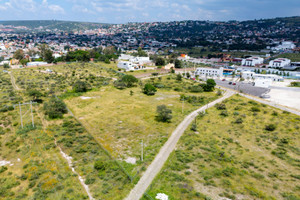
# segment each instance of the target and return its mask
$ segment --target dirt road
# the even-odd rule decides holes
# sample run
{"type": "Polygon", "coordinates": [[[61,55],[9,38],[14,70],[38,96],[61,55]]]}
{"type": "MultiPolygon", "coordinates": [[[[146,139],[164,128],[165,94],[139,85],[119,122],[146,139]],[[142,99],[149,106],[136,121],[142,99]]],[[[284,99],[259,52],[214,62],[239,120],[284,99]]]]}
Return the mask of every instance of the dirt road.
{"type": "Polygon", "coordinates": [[[12,85],[15,90],[20,90],[20,88],[16,85],[14,76],[13,75],[11,72],[7,72],[10,74],[11,80],[12,85]]]}

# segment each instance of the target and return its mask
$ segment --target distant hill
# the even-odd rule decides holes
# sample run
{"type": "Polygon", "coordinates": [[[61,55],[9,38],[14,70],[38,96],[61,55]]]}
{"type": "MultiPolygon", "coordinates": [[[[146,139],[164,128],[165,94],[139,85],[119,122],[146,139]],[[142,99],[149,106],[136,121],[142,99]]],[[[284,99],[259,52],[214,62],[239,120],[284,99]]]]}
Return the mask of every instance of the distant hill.
{"type": "Polygon", "coordinates": [[[32,30],[44,30],[48,29],[53,30],[57,29],[63,31],[73,31],[84,30],[100,28],[109,26],[109,24],[100,23],[84,22],[65,21],[51,20],[18,20],[14,21],[0,21],[0,24],[5,25],[5,26],[10,25],[15,27],[20,26],[24,26],[32,30]]]}

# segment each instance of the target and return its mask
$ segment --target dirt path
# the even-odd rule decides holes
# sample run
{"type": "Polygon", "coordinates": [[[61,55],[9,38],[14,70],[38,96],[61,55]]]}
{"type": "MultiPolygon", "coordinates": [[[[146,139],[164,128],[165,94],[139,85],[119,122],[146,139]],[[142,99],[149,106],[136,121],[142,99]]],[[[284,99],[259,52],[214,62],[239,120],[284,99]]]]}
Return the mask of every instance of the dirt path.
{"type": "Polygon", "coordinates": [[[10,74],[11,80],[12,85],[15,90],[22,90],[16,85],[15,80],[15,79],[12,73],[11,72],[7,72],[10,74]]]}
{"type": "Polygon", "coordinates": [[[131,191],[130,193],[125,200],[139,200],[143,196],[145,192],[162,168],[164,164],[167,160],[170,154],[175,148],[177,143],[184,132],[189,125],[194,119],[198,114],[200,112],[204,111],[208,108],[212,107],[216,104],[221,102],[227,98],[231,97],[231,96],[236,93],[232,91],[227,91],[224,95],[224,96],[194,111],[185,118],[177,127],[168,140],[163,146],[158,153],[153,161],[147,169],[139,181],[131,191]]]}
{"type": "MultiPolygon", "coordinates": [[[[58,145],[57,144],[56,138],[54,138],[56,147],[59,149],[60,153],[62,156],[67,162],[69,167],[72,171],[73,173],[77,175],[80,182],[86,192],[89,197],[90,200],[94,200],[91,193],[90,192],[88,185],[85,184],[85,179],[77,173],[74,167],[73,168],[72,157],[67,155],[66,153],[62,151],[61,147],[58,145]]],[[[48,122],[45,120],[43,115],[39,112],[37,112],[42,122],[44,132],[45,130],[46,132],[46,127],[48,126],[48,122]]]]}

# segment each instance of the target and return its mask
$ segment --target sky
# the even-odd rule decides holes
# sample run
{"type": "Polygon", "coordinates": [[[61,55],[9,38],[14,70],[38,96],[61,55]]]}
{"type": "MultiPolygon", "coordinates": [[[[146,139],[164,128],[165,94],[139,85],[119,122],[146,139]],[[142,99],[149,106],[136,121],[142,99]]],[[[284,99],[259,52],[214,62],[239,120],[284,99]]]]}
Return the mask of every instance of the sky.
{"type": "Polygon", "coordinates": [[[210,20],[214,21],[241,20],[261,19],[268,18],[292,16],[300,16],[300,0],[0,0],[0,20],[63,20],[110,23],[145,22],[170,21],[191,20],[210,20]]]}

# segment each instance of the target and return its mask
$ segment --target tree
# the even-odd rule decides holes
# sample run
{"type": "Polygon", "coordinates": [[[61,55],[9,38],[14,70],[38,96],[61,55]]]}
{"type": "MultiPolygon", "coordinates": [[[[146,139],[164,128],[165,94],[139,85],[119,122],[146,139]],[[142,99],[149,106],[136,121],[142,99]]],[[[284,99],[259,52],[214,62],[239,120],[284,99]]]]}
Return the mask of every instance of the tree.
{"type": "Polygon", "coordinates": [[[161,105],[157,106],[157,115],[156,117],[157,121],[166,122],[170,122],[172,118],[172,110],[166,107],[168,106],[165,105],[161,105]]]}
{"type": "Polygon", "coordinates": [[[214,88],[216,85],[215,81],[212,79],[207,79],[206,84],[200,86],[202,86],[204,90],[204,91],[209,92],[214,90],[214,88]]]}
{"type": "Polygon", "coordinates": [[[2,66],[5,68],[9,68],[9,64],[6,63],[2,66]]]}
{"type": "Polygon", "coordinates": [[[73,85],[72,87],[73,91],[77,93],[84,92],[88,91],[90,88],[90,87],[86,82],[80,81],[76,81],[73,85]]]}
{"type": "Polygon", "coordinates": [[[21,58],[20,63],[24,66],[29,62],[28,59],[22,59],[21,58]]]}
{"type": "Polygon", "coordinates": [[[39,50],[39,54],[42,59],[45,60],[46,51],[50,48],[49,47],[47,44],[40,44],[38,48],[39,50]]]}
{"type": "Polygon", "coordinates": [[[135,84],[136,83],[138,82],[138,79],[132,75],[124,75],[121,79],[121,81],[125,83],[126,87],[133,87],[135,84]]]}
{"type": "Polygon", "coordinates": [[[66,104],[61,100],[54,97],[49,100],[49,101],[44,104],[44,107],[45,115],[48,115],[50,119],[61,118],[64,116],[62,115],[67,113],[67,111],[66,104]]]}
{"type": "Polygon", "coordinates": [[[104,62],[107,64],[110,64],[110,61],[107,57],[104,62]]]}
{"type": "Polygon", "coordinates": [[[175,62],[175,68],[182,68],[182,62],[180,60],[176,59],[175,62]]]}
{"type": "Polygon", "coordinates": [[[24,58],[24,51],[22,49],[18,49],[18,51],[17,49],[13,56],[13,58],[19,60],[19,61],[24,58]]]}
{"type": "Polygon", "coordinates": [[[143,93],[147,95],[154,95],[157,90],[156,89],[152,84],[148,83],[146,84],[145,85],[143,89],[143,93]]]}
{"type": "Polygon", "coordinates": [[[155,61],[155,65],[157,66],[161,66],[165,65],[165,59],[161,57],[158,57],[155,61]]]}
{"type": "Polygon", "coordinates": [[[46,61],[48,63],[52,63],[54,60],[54,58],[52,54],[54,53],[49,49],[47,49],[46,51],[45,49],[44,59],[43,57],[44,61],[46,61]]]}
{"type": "Polygon", "coordinates": [[[103,50],[103,53],[106,55],[111,55],[116,53],[117,52],[114,46],[109,46],[107,47],[103,50]]]}
{"type": "Polygon", "coordinates": [[[177,74],[176,79],[177,81],[181,81],[182,79],[182,75],[181,74],[177,74]]]}
{"type": "Polygon", "coordinates": [[[141,49],[143,48],[139,47],[137,51],[138,51],[137,54],[137,56],[142,57],[147,57],[148,56],[146,52],[141,49]]]}
{"type": "Polygon", "coordinates": [[[44,95],[39,91],[37,90],[29,90],[28,93],[28,95],[32,97],[34,101],[35,100],[38,99],[44,95]]]}

